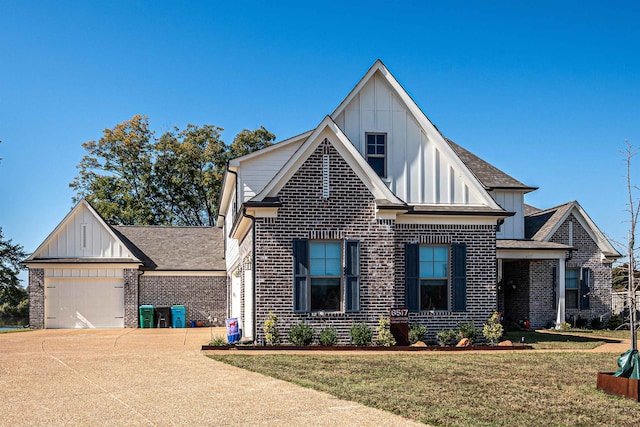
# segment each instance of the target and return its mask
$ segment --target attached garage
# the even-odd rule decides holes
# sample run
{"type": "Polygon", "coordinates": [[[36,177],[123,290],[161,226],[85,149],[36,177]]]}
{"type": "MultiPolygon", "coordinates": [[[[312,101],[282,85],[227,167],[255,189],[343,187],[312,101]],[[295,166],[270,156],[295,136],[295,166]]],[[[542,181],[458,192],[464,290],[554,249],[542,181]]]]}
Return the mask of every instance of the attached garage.
{"type": "Polygon", "coordinates": [[[124,282],[122,278],[45,278],[45,328],[124,328],[124,282]]]}

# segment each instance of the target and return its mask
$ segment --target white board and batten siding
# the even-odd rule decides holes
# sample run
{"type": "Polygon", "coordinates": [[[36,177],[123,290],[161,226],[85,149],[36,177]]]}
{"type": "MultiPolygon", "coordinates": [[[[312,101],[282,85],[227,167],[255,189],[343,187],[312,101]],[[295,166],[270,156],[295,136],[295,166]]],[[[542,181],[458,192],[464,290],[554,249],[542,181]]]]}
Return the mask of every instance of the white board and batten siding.
{"type": "MultiPolygon", "coordinates": [[[[239,241],[230,236],[230,231],[234,224],[236,212],[234,212],[235,207],[233,203],[229,203],[224,217],[225,224],[223,228],[223,232],[225,241],[225,259],[226,271],[229,272],[233,269],[238,261],[239,255],[239,241]]],[[[236,192],[234,190],[230,200],[234,200],[236,196],[236,192]]]]}
{"type": "Polygon", "coordinates": [[[499,239],[524,239],[525,230],[524,229],[524,193],[520,191],[495,190],[489,193],[499,205],[505,210],[509,212],[515,212],[515,215],[504,219],[504,222],[495,236],[499,239]]]}
{"type": "Polygon", "coordinates": [[[44,272],[45,301],[44,306],[45,328],[124,328],[124,268],[136,268],[139,261],[84,199],[75,207],[35,252],[33,258],[39,260],[50,259],[49,263],[43,266],[44,272]]]}
{"type": "Polygon", "coordinates": [[[366,158],[366,145],[365,134],[370,133],[385,133],[387,137],[387,178],[383,180],[396,195],[410,204],[486,205],[486,195],[479,193],[476,188],[477,183],[471,185],[468,171],[462,169],[459,161],[454,161],[455,154],[441,137],[430,137],[418,122],[404,102],[389,85],[384,77],[377,72],[361,89],[343,110],[333,119],[362,155],[366,158]]]}
{"type": "Polygon", "coordinates": [[[240,204],[249,200],[261,191],[272,179],[280,170],[302,144],[305,139],[301,139],[292,143],[288,143],[277,149],[273,149],[259,156],[242,161],[242,166],[239,172],[239,188],[241,188],[241,194],[242,200],[239,201],[240,204]]]}
{"type": "Polygon", "coordinates": [[[102,222],[85,205],[80,204],[77,209],[56,231],[47,241],[43,247],[39,248],[38,258],[134,258],[128,249],[106,229],[102,222]]]}

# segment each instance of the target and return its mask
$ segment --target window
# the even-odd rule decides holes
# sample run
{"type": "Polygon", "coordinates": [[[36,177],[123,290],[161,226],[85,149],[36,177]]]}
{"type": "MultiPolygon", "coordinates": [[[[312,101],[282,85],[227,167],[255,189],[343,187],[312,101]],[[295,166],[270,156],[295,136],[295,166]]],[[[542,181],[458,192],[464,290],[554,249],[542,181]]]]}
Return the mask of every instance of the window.
{"type": "Polygon", "coordinates": [[[311,297],[310,301],[311,311],[339,311],[341,307],[341,246],[340,242],[309,242],[310,264],[310,277],[311,297]]]}
{"type": "Polygon", "coordinates": [[[366,135],[366,141],[367,145],[366,150],[366,158],[368,163],[379,176],[383,178],[387,176],[386,165],[386,134],[376,134],[370,133],[366,135]]]}
{"type": "Polygon", "coordinates": [[[439,310],[466,311],[466,244],[452,244],[451,246],[433,245],[405,244],[405,293],[406,303],[411,312],[439,310]]]}
{"type": "Polygon", "coordinates": [[[579,269],[567,269],[565,273],[565,309],[578,309],[579,281],[579,269]]]}
{"type": "Polygon", "coordinates": [[[590,290],[589,286],[590,278],[590,270],[587,268],[575,268],[571,269],[567,268],[565,272],[565,309],[576,309],[585,310],[590,308],[590,290]]]}
{"type": "Polygon", "coordinates": [[[321,311],[359,311],[359,242],[354,240],[336,241],[310,241],[306,239],[294,239],[293,244],[294,276],[293,287],[294,311],[298,312],[321,311]]]}
{"type": "Polygon", "coordinates": [[[448,310],[448,281],[449,273],[448,252],[448,247],[444,246],[420,246],[419,250],[420,270],[420,310],[448,310]]]}

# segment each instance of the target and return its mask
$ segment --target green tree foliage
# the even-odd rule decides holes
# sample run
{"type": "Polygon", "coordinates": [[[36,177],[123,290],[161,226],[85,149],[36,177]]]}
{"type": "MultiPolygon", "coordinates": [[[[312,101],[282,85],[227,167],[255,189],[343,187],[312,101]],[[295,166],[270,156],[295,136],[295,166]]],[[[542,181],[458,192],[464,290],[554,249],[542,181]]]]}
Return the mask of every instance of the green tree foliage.
{"type": "Polygon", "coordinates": [[[189,124],[182,130],[176,127],[164,133],[158,138],[150,128],[147,116],[136,115],[131,119],[103,131],[103,137],[98,141],[90,141],[83,144],[86,153],[78,165],[79,173],[70,185],[76,192],[74,203],[85,197],[108,222],[126,225],[214,225],[216,208],[225,166],[228,160],[271,145],[276,137],[263,127],[252,131],[245,129],[238,134],[230,146],[226,145],[221,137],[222,128],[211,125],[200,126],[189,124]]]}
{"type": "MultiPolygon", "coordinates": [[[[628,289],[628,263],[624,263],[617,266],[612,269],[612,289],[615,291],[622,291],[628,289]]],[[[634,281],[640,279],[640,273],[637,269],[634,273],[634,281]]]]}
{"type": "Polygon", "coordinates": [[[0,315],[23,316],[28,315],[28,299],[27,291],[20,285],[20,281],[18,277],[19,271],[26,269],[21,263],[27,256],[22,246],[17,244],[13,244],[11,239],[5,239],[2,232],[2,228],[0,228],[0,315]]]}

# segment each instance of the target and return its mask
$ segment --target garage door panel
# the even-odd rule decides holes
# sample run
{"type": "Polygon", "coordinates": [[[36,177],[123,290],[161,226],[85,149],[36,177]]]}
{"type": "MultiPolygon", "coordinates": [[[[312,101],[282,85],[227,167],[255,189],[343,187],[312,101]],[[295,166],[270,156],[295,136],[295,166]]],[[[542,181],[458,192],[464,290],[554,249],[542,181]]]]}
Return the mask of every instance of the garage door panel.
{"type": "Polygon", "coordinates": [[[48,278],[45,282],[46,289],[45,302],[45,313],[46,319],[45,328],[101,328],[124,327],[124,292],[123,279],[105,278],[48,278]]]}

